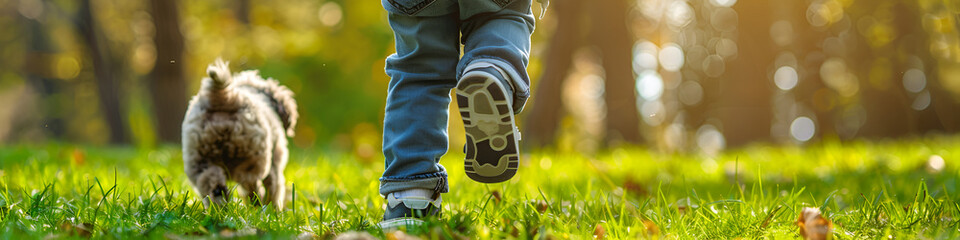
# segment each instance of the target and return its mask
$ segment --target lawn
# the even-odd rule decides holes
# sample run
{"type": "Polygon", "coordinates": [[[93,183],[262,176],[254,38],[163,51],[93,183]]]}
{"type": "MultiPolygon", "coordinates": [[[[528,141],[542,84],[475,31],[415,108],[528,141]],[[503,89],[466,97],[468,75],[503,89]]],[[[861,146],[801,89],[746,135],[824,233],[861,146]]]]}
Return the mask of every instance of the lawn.
{"type": "Polygon", "coordinates": [[[832,222],[832,238],[959,238],[960,210],[957,183],[960,166],[960,137],[939,136],[895,141],[822,142],[803,147],[753,146],[724,152],[719,156],[659,153],[639,148],[617,149],[589,155],[566,150],[528,152],[523,158],[519,175],[507,183],[487,185],[470,181],[462,172],[462,154],[452,153],[441,159],[449,171],[451,192],[444,195],[443,215],[438,219],[428,219],[424,226],[407,228],[405,233],[382,231],[376,226],[382,216],[384,200],[378,195],[378,178],[383,168],[381,159],[294,148],[286,173],[289,189],[295,189],[284,211],[232,202],[223,208],[205,209],[183,174],[179,149],[174,146],[149,149],[91,147],[62,144],[0,147],[0,237],[6,239],[90,236],[111,238],[278,237],[331,238],[349,232],[383,238],[514,238],[579,239],[598,237],[614,239],[631,238],[725,239],[738,238],[801,238],[797,220],[804,207],[820,208],[823,217],[832,222]],[[945,164],[936,164],[941,157],[945,164]]]}

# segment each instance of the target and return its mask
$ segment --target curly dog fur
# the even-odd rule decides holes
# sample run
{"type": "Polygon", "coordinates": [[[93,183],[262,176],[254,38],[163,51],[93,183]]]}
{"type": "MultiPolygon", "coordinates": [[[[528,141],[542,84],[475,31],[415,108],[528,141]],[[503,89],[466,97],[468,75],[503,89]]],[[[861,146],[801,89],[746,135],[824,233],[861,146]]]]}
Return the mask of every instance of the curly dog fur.
{"type": "Polygon", "coordinates": [[[285,197],[285,182],[283,171],[288,161],[287,136],[293,136],[298,113],[292,91],[272,79],[264,79],[254,70],[231,74],[227,63],[218,59],[207,68],[208,78],[203,78],[201,89],[191,100],[182,125],[182,148],[185,172],[206,206],[212,202],[218,205],[230,200],[226,180],[236,181],[241,188],[241,194],[249,198],[252,204],[257,205],[263,200],[282,209],[285,197]]]}

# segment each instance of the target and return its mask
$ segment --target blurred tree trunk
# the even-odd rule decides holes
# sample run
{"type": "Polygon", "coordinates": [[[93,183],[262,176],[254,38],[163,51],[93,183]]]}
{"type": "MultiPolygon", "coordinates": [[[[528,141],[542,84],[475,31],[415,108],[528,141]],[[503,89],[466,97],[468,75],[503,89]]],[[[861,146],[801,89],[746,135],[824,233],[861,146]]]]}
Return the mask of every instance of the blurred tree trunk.
{"type": "Polygon", "coordinates": [[[177,1],[173,0],[150,0],[153,11],[152,15],[156,31],[155,42],[157,50],[156,64],[151,74],[151,80],[152,96],[159,140],[164,142],[175,143],[180,141],[181,134],[180,129],[186,106],[185,81],[182,67],[183,59],[184,40],[179,28],[177,1]]]}
{"type": "Polygon", "coordinates": [[[546,55],[543,73],[538,83],[531,108],[527,114],[524,135],[524,143],[537,147],[542,147],[554,143],[560,120],[562,116],[562,86],[569,73],[572,63],[573,51],[581,45],[579,40],[581,32],[579,23],[582,15],[580,9],[583,2],[574,0],[553,1],[550,7],[556,16],[557,25],[551,37],[549,46],[546,55]]]}
{"type": "Polygon", "coordinates": [[[627,26],[627,14],[628,6],[625,0],[604,0],[592,2],[591,15],[592,23],[591,42],[597,46],[600,51],[602,64],[605,74],[605,101],[607,111],[605,141],[606,145],[614,145],[618,142],[639,143],[641,139],[639,128],[639,118],[636,103],[636,88],[632,70],[632,53],[633,41],[630,36],[630,32],[627,26]]]}
{"type": "Polygon", "coordinates": [[[937,132],[945,132],[952,133],[957,132],[960,122],[957,115],[957,110],[960,109],[960,104],[951,99],[950,93],[942,86],[939,74],[940,64],[950,64],[948,59],[938,60],[931,52],[929,47],[931,43],[931,34],[924,29],[922,22],[923,16],[926,13],[920,4],[914,1],[901,2],[901,4],[907,5],[899,9],[910,9],[910,11],[900,11],[901,17],[906,20],[902,23],[902,28],[910,34],[916,36],[914,44],[908,43],[903,45],[915,54],[924,62],[922,71],[926,74],[926,90],[929,94],[930,98],[930,105],[925,109],[918,112],[918,133],[937,132]]]}
{"type": "MultiPolygon", "coordinates": [[[[37,124],[44,129],[45,133],[55,138],[61,138],[65,136],[66,132],[66,122],[63,115],[64,109],[62,102],[63,98],[61,93],[64,85],[58,80],[49,75],[55,71],[50,70],[51,62],[51,57],[55,52],[50,42],[50,38],[40,21],[43,17],[42,13],[37,16],[29,17],[18,14],[20,21],[27,27],[24,27],[28,46],[25,56],[23,67],[23,71],[28,83],[39,95],[39,110],[41,117],[41,122],[37,124]]],[[[47,1],[40,1],[45,4],[47,1]]]]}
{"type": "Polygon", "coordinates": [[[752,141],[761,141],[770,139],[770,135],[772,117],[771,98],[771,91],[772,87],[767,76],[767,68],[754,65],[758,63],[774,63],[775,53],[770,49],[774,49],[770,40],[769,29],[772,18],[770,12],[770,5],[775,3],[762,0],[741,0],[733,6],[739,17],[737,27],[739,34],[738,38],[739,51],[737,59],[726,62],[727,71],[720,83],[719,99],[720,103],[719,112],[719,118],[723,124],[722,129],[727,145],[733,147],[742,145],[752,141]]]}
{"type": "Polygon", "coordinates": [[[249,25],[250,5],[250,0],[238,0],[236,6],[235,12],[237,20],[242,24],[245,25],[249,25]]]}
{"type": "Polygon", "coordinates": [[[101,49],[98,39],[100,33],[95,20],[92,15],[91,10],[90,0],[83,0],[80,2],[79,15],[76,24],[77,30],[82,37],[92,61],[98,89],[101,109],[108,126],[110,132],[109,137],[110,142],[115,144],[128,142],[129,139],[123,119],[123,115],[121,111],[120,100],[119,82],[113,76],[112,65],[105,56],[109,55],[107,49],[101,49]]]}
{"type": "MultiPolygon", "coordinates": [[[[861,136],[879,138],[896,137],[906,135],[911,127],[911,120],[912,110],[908,104],[909,98],[906,94],[902,84],[903,73],[907,70],[905,58],[898,53],[897,47],[902,39],[898,37],[884,46],[873,48],[865,47],[860,49],[861,55],[853,57],[857,59],[888,59],[890,63],[887,74],[889,75],[885,88],[871,91],[862,91],[867,117],[861,136]]],[[[884,2],[877,4],[869,2],[862,2],[864,8],[871,8],[875,12],[894,12],[892,22],[905,21],[897,13],[901,11],[894,3],[884,2]]],[[[893,26],[895,35],[899,35],[905,32],[900,26],[893,26]]],[[[867,46],[869,39],[864,39],[863,44],[867,46]]]]}

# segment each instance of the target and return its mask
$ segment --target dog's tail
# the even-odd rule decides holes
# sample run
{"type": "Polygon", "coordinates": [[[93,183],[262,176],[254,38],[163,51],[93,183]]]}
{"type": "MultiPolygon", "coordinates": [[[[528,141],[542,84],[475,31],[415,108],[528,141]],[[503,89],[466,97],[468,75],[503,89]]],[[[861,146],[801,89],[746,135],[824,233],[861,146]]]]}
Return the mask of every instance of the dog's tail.
{"type": "Polygon", "coordinates": [[[217,58],[215,62],[209,65],[207,69],[207,73],[212,81],[211,88],[210,90],[221,90],[226,88],[231,83],[232,77],[229,67],[229,63],[222,60],[223,59],[217,58]]]}
{"type": "Polygon", "coordinates": [[[203,80],[201,92],[205,92],[204,96],[209,100],[210,107],[219,108],[228,108],[232,107],[231,101],[233,93],[228,88],[234,80],[228,65],[228,63],[219,58],[210,64],[207,69],[208,78],[203,80]]]}

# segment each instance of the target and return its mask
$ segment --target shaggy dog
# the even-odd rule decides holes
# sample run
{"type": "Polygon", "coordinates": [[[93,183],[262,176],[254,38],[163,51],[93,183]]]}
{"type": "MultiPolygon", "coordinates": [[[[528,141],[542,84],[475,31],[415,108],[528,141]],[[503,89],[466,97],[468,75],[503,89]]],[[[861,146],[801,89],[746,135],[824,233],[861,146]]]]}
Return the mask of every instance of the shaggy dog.
{"type": "Polygon", "coordinates": [[[240,194],[249,198],[252,204],[260,205],[262,199],[282,210],[285,197],[285,182],[283,171],[288,161],[287,137],[294,134],[293,130],[298,116],[296,103],[290,90],[272,79],[263,79],[254,69],[232,75],[226,63],[218,59],[206,69],[209,77],[203,79],[201,89],[191,100],[182,125],[182,148],[185,172],[206,206],[211,202],[220,205],[230,200],[226,180],[236,181],[241,188],[240,194]]]}

